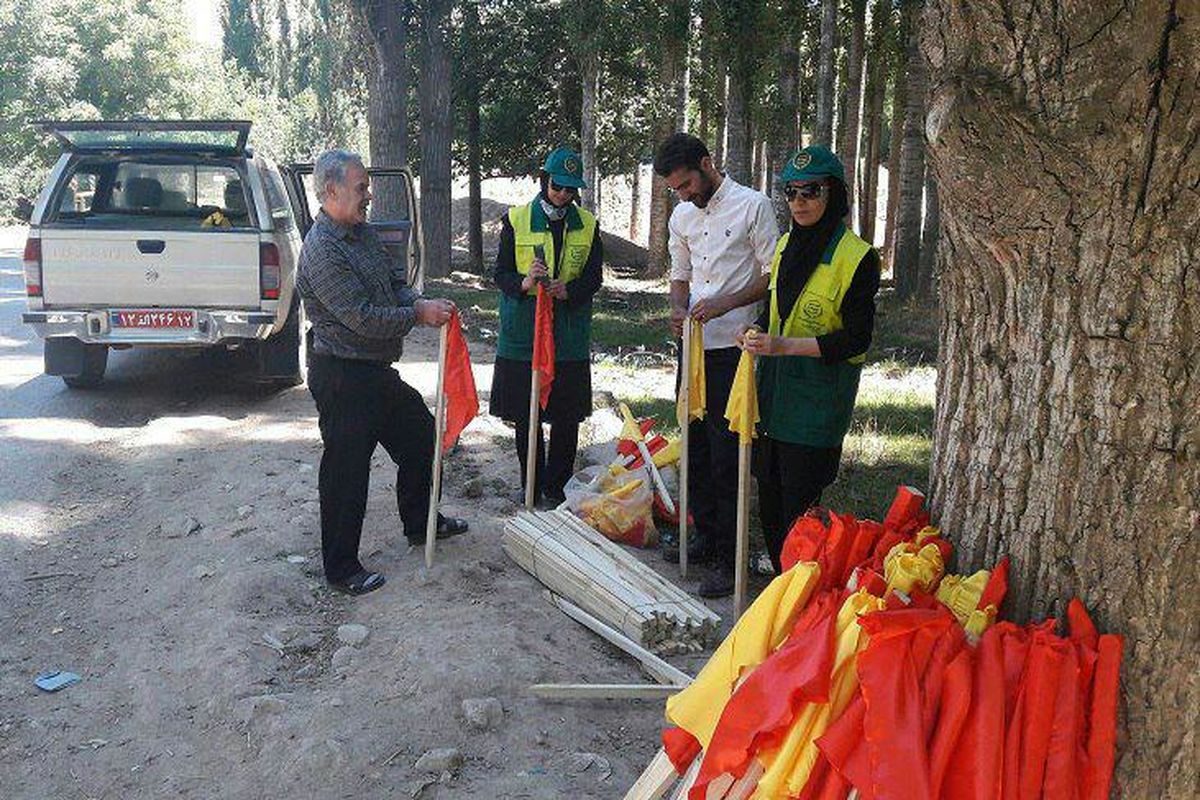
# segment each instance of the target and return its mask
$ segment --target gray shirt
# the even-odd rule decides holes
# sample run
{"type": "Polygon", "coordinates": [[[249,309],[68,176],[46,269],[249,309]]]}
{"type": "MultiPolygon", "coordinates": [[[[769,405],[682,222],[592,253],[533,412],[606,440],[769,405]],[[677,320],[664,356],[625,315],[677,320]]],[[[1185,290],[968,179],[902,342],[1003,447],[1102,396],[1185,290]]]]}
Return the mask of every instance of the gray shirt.
{"type": "Polygon", "coordinates": [[[322,209],[305,238],[299,259],[297,288],[312,328],[313,353],[341,358],[392,363],[401,356],[402,339],[416,323],[415,301],[421,297],[407,285],[404,265],[390,255],[369,225],[346,226],[334,221],[322,209]]]}

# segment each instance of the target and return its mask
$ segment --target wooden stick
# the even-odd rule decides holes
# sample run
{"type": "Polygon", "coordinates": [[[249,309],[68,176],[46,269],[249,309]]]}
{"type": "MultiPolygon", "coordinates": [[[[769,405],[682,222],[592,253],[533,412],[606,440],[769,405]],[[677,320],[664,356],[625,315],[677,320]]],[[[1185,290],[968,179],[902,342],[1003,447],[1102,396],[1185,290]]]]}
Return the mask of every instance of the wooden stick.
{"type": "Polygon", "coordinates": [[[660,748],[646,768],[624,796],[624,800],[660,800],[675,782],[679,776],[665,750],[660,748]]]}
{"type": "Polygon", "coordinates": [[[739,619],[746,607],[747,591],[749,516],[749,481],[752,443],[739,443],[737,523],[734,606],[734,618],[739,619]]]}
{"type": "Polygon", "coordinates": [[[540,432],[540,397],[541,375],[539,370],[533,367],[531,377],[531,386],[529,412],[529,423],[526,464],[525,509],[532,511],[534,507],[537,472],[537,439],[540,432]]]}
{"type": "Polygon", "coordinates": [[[687,800],[689,792],[696,782],[703,760],[702,756],[698,755],[693,761],[681,780],[672,797],[672,800],[687,800]]]}
{"type": "Polygon", "coordinates": [[[652,458],[644,439],[639,439],[636,443],[641,454],[646,468],[649,472],[666,509],[668,513],[675,513],[675,507],[659,471],[652,458]]]}
{"type": "Polygon", "coordinates": [[[529,686],[528,693],[541,699],[552,700],[635,699],[664,700],[682,690],[679,686],[647,684],[537,684],[529,686]]]}
{"type": "Polygon", "coordinates": [[[650,675],[663,684],[684,687],[692,682],[693,678],[642,647],[629,638],[565,599],[550,592],[546,592],[547,599],[566,614],[639,661],[650,675]]]}
{"type": "Polygon", "coordinates": [[[679,564],[681,577],[686,579],[688,574],[688,519],[689,501],[688,474],[691,383],[691,349],[692,323],[690,318],[684,320],[680,363],[681,375],[679,402],[684,411],[680,424],[680,459],[678,472],[679,478],[679,564]]]}
{"type": "Polygon", "coordinates": [[[429,507],[427,517],[425,549],[425,562],[427,568],[431,567],[434,559],[440,497],[443,449],[442,440],[445,424],[445,411],[446,401],[444,389],[445,365],[448,343],[448,332],[451,322],[449,321],[441,326],[439,340],[437,382],[435,412],[434,455],[431,479],[429,507]]]}

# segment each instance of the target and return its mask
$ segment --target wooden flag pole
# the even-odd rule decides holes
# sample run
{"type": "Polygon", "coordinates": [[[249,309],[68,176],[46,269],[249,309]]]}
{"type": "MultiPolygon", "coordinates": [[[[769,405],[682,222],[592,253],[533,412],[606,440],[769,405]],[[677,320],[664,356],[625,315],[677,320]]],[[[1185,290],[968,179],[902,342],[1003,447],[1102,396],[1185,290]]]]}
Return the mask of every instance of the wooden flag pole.
{"type": "Polygon", "coordinates": [[[688,318],[684,320],[680,364],[681,374],[679,402],[684,412],[680,421],[680,457],[678,473],[679,477],[679,564],[681,577],[686,579],[688,574],[688,536],[689,532],[688,519],[689,500],[688,477],[690,411],[691,399],[691,352],[692,320],[688,318]]]}
{"type": "Polygon", "coordinates": [[[429,505],[427,517],[425,549],[425,561],[427,569],[433,565],[437,530],[442,470],[443,447],[442,442],[445,426],[445,415],[446,401],[444,387],[449,325],[454,321],[453,317],[440,328],[438,356],[438,365],[435,412],[434,449],[429,505]]]}
{"type": "Polygon", "coordinates": [[[734,602],[734,619],[740,618],[746,606],[747,590],[749,520],[749,484],[752,442],[739,443],[738,481],[737,527],[734,602]]]}
{"type": "Polygon", "coordinates": [[[535,366],[531,374],[531,386],[529,410],[529,421],[526,466],[525,508],[530,511],[534,510],[535,491],[537,475],[537,440],[540,424],[539,414],[540,410],[540,401],[541,373],[535,366]]]}

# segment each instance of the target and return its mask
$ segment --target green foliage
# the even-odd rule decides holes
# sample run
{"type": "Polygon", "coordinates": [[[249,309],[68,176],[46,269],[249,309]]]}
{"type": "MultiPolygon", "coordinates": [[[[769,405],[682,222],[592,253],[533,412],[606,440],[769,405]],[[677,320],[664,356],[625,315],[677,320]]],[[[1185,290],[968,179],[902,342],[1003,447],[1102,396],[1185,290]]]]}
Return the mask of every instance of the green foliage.
{"type": "Polygon", "coordinates": [[[18,197],[33,197],[59,150],[29,124],[36,119],[245,118],[255,122],[250,141],[260,151],[280,161],[305,160],[333,145],[362,148],[365,143],[365,102],[360,70],[346,68],[362,51],[346,44],[357,32],[345,9],[326,0],[303,0],[298,5],[268,0],[227,3],[222,48],[202,47],[188,36],[188,22],[182,4],[168,0],[114,0],[104,3],[48,4],[34,0],[0,0],[0,220],[12,213],[18,197]],[[298,18],[273,19],[272,14],[289,14],[289,9],[302,11],[298,18]]]}

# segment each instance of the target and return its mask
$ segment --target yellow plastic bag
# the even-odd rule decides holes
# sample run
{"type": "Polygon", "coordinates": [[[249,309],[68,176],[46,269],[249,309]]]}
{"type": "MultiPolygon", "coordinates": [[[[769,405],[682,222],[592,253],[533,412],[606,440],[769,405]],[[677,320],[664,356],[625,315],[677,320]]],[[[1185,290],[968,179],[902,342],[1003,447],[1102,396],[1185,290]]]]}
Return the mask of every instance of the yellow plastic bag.
{"type": "Polygon", "coordinates": [[[586,470],[566,488],[567,506],[576,516],[611,540],[644,548],[656,546],[659,540],[652,516],[653,489],[645,480],[632,473],[617,475],[606,475],[599,481],[599,491],[590,490],[587,485],[591,478],[586,470]]]}

